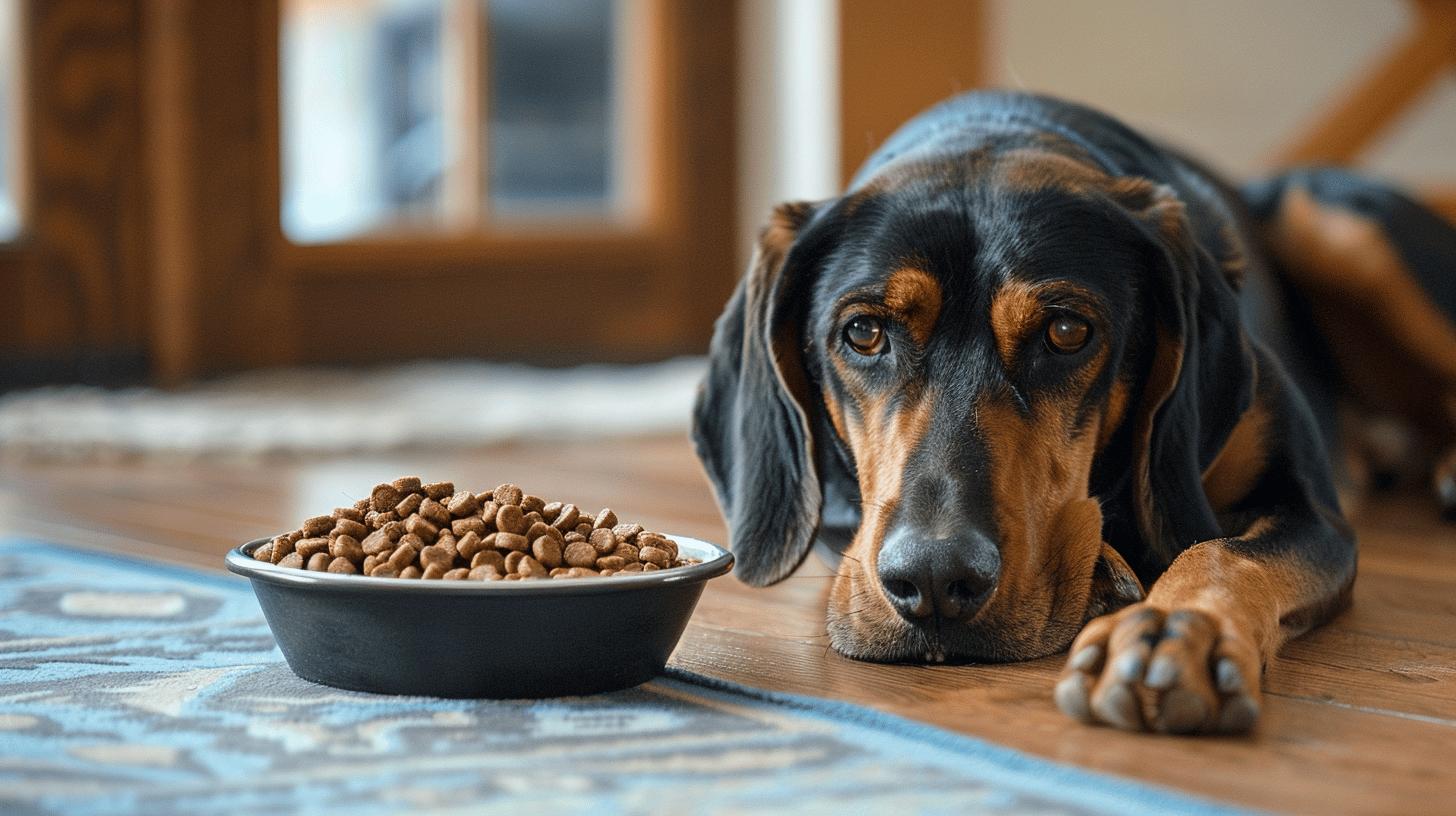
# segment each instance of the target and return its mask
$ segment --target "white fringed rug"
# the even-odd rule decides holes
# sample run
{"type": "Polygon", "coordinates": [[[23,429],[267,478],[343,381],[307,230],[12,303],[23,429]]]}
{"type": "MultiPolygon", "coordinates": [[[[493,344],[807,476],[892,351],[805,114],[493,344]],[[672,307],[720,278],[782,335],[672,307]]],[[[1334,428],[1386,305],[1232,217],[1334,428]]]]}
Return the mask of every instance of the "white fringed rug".
{"type": "Polygon", "coordinates": [[[423,446],[466,446],[537,437],[583,437],[681,432],[688,427],[692,402],[706,365],[700,357],[640,366],[592,366],[569,369],[545,369],[467,361],[417,363],[377,369],[288,369],[248,373],[178,391],[61,387],[14,393],[0,398],[0,450],[6,457],[84,459],[146,455],[193,456],[355,453],[423,446]]]}

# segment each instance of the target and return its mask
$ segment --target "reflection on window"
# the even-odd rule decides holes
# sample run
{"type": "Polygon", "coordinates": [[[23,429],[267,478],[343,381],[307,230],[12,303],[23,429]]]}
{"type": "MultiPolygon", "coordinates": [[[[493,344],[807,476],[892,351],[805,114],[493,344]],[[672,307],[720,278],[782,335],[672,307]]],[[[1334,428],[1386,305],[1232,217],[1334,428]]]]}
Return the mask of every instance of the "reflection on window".
{"type": "Polygon", "coordinates": [[[488,8],[488,47],[489,106],[486,151],[489,170],[488,196],[491,213],[506,216],[579,212],[598,215],[610,207],[613,167],[614,7],[605,0],[485,0],[488,8]]]}
{"type": "Polygon", "coordinates": [[[492,224],[611,218],[622,213],[621,122],[617,57],[621,6],[634,0],[300,0],[285,0],[282,32],[283,226],[290,239],[305,243],[334,241],[373,234],[487,228],[492,224]]]}
{"type": "Polygon", "coordinates": [[[17,189],[19,135],[17,106],[18,92],[18,24],[19,0],[0,0],[0,241],[12,239],[19,233],[20,217],[17,189]]]}

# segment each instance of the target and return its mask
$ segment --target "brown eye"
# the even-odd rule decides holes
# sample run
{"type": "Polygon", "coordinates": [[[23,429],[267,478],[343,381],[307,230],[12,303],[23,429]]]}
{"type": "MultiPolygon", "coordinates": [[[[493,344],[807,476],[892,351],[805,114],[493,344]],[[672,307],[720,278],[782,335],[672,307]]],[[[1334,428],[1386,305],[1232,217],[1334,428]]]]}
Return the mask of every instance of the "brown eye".
{"type": "Polygon", "coordinates": [[[877,318],[861,315],[850,320],[846,325],[843,331],[844,340],[859,354],[869,356],[879,354],[885,346],[885,332],[882,324],[877,318]]]}
{"type": "Polygon", "coordinates": [[[1092,329],[1087,321],[1081,318],[1069,315],[1058,315],[1048,322],[1046,332],[1046,341],[1050,349],[1057,353],[1068,354],[1081,350],[1087,343],[1092,329]]]}

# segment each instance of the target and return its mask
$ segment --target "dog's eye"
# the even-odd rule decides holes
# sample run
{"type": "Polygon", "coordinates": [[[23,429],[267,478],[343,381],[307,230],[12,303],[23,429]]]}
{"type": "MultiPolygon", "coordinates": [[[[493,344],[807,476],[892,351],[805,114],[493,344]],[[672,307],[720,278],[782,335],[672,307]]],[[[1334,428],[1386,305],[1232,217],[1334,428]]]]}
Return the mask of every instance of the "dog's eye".
{"type": "Polygon", "coordinates": [[[1075,353],[1083,348],[1090,338],[1091,328],[1087,320],[1071,315],[1057,315],[1048,322],[1046,330],[1046,343],[1051,350],[1058,353],[1067,354],[1075,353]]]}
{"type": "Polygon", "coordinates": [[[886,334],[881,321],[874,317],[862,315],[853,318],[846,324],[843,333],[845,341],[859,354],[869,356],[877,355],[882,352],[886,343],[886,334]]]}

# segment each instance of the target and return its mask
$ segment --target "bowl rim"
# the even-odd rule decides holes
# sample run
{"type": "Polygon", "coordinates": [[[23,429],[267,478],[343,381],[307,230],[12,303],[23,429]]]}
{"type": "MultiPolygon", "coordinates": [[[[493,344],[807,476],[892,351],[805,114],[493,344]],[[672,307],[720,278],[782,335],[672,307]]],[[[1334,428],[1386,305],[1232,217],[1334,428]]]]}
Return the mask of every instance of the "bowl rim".
{"type": "Polygon", "coordinates": [[[277,536],[269,536],[248,541],[229,550],[225,558],[226,569],[248,578],[273,584],[324,590],[389,592],[414,592],[475,595],[487,593],[534,594],[593,594],[604,592],[641,590],[656,586],[699,583],[731,572],[735,559],[731,552],[716,544],[688,536],[662,533],[681,545],[685,542],[696,548],[705,549],[714,556],[694,565],[594,580],[590,579],[513,581],[449,581],[400,578],[373,578],[357,575],[310,571],[283,567],[255,560],[251,555],[254,550],[277,536]]]}

